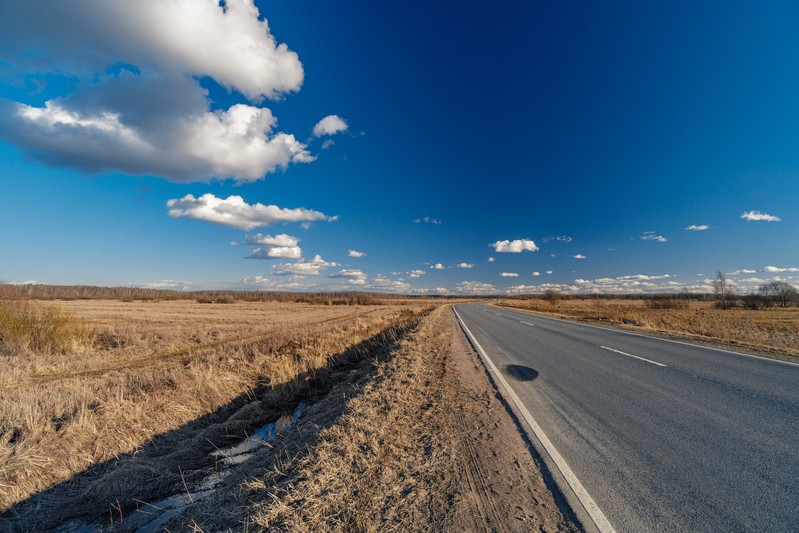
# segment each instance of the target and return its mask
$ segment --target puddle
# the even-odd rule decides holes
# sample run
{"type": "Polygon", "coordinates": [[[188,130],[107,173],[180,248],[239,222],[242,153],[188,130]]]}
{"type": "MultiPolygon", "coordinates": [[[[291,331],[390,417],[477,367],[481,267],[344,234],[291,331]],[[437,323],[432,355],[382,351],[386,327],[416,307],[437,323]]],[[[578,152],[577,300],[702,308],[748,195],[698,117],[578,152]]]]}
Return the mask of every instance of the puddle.
{"type": "MultiPolygon", "coordinates": [[[[259,428],[249,437],[235,446],[214,451],[210,455],[217,458],[217,471],[206,476],[194,491],[176,494],[151,503],[142,502],[140,507],[123,518],[122,523],[114,526],[119,529],[144,533],[162,532],[165,525],[182,514],[189,505],[201,501],[214,494],[218,486],[233,472],[232,468],[245,462],[254,456],[257,451],[284,431],[293,427],[305,409],[305,405],[302,401],[293,412],[285,414],[278,419],[259,428]]],[[[86,533],[106,530],[105,527],[93,525],[72,523],[63,526],[59,531],[73,533],[86,533]]]]}
{"type": "Polygon", "coordinates": [[[535,369],[526,366],[518,365],[508,365],[505,367],[505,371],[517,380],[522,381],[531,381],[537,378],[539,374],[535,369]]]}

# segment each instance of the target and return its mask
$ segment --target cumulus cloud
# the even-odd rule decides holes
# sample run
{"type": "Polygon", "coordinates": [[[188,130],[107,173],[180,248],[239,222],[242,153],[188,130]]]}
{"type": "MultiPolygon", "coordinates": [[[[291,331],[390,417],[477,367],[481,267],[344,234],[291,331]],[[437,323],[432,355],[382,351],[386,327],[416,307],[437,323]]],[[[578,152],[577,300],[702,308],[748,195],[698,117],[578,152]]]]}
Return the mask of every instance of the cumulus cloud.
{"type": "Polygon", "coordinates": [[[766,213],[763,213],[759,211],[754,210],[752,211],[744,212],[741,216],[742,219],[749,221],[755,221],[778,222],[782,221],[780,217],[771,215],[766,213]]]}
{"type": "Polygon", "coordinates": [[[501,273],[497,275],[500,277],[518,277],[519,275],[518,273],[502,272],[501,273]]]}
{"type": "Polygon", "coordinates": [[[365,256],[366,254],[363,252],[358,251],[350,249],[348,252],[348,256],[354,258],[360,258],[365,256]]]}
{"type": "Polygon", "coordinates": [[[533,277],[537,277],[541,275],[540,272],[535,271],[531,273],[532,278],[533,277]]]}
{"type": "Polygon", "coordinates": [[[434,263],[436,264],[432,264],[429,268],[435,270],[444,270],[445,268],[443,264],[441,263],[434,263]]]}
{"type": "Polygon", "coordinates": [[[728,275],[752,274],[756,273],[756,270],[752,269],[741,269],[728,273],[728,275]]]}
{"type": "Polygon", "coordinates": [[[382,275],[378,275],[364,284],[364,288],[382,292],[405,293],[411,292],[412,286],[406,282],[401,280],[394,280],[382,275]]]}
{"type": "Polygon", "coordinates": [[[340,117],[336,115],[328,115],[319,121],[314,127],[312,132],[315,137],[330,136],[347,130],[349,125],[340,117]]]}
{"type": "Polygon", "coordinates": [[[773,273],[795,272],[799,272],[799,268],[795,267],[784,267],[766,266],[763,270],[764,272],[773,273]]]}
{"type": "Polygon", "coordinates": [[[317,275],[322,271],[328,268],[341,266],[338,263],[325,261],[320,255],[316,255],[313,259],[308,260],[302,259],[294,263],[285,263],[274,266],[275,271],[273,275],[282,276],[302,276],[317,275]]]}
{"type": "Polygon", "coordinates": [[[533,241],[528,239],[519,239],[517,240],[507,240],[497,241],[489,245],[498,253],[520,253],[526,251],[533,252],[539,249],[533,241]]]}
{"type": "Polygon", "coordinates": [[[580,260],[588,258],[585,255],[581,254],[577,254],[570,257],[580,260]]]}
{"type": "Polygon", "coordinates": [[[328,275],[329,278],[334,279],[345,279],[349,284],[356,285],[365,285],[368,278],[367,274],[360,270],[354,269],[343,269],[336,273],[328,275]]]}
{"type": "Polygon", "coordinates": [[[338,217],[330,217],[320,212],[302,208],[291,209],[258,203],[251,205],[246,203],[241,196],[230,196],[225,199],[218,198],[211,193],[207,193],[196,199],[191,193],[179,199],[172,199],[167,202],[169,216],[176,218],[186,218],[202,220],[246,230],[281,222],[295,222],[334,221],[338,217]]]}
{"type": "Polygon", "coordinates": [[[436,225],[443,224],[440,220],[426,216],[422,218],[418,218],[413,221],[415,223],[428,223],[436,225]]]}
{"type": "Polygon", "coordinates": [[[496,261],[497,260],[493,257],[489,257],[487,261],[490,263],[492,263],[496,261]]]}
{"type": "Polygon", "coordinates": [[[554,271],[552,270],[548,270],[547,269],[546,274],[549,275],[553,274],[554,271]]]}
{"type": "Polygon", "coordinates": [[[706,231],[712,228],[711,227],[710,225],[690,225],[688,226],[683,229],[690,231],[706,231]]]}
{"type": "Polygon", "coordinates": [[[258,105],[265,98],[276,98],[300,88],[305,74],[297,54],[275,40],[252,0],[230,0],[225,3],[146,0],[135,2],[109,2],[101,0],[29,0],[23,3],[0,3],[0,61],[5,62],[5,73],[24,81],[32,76],[48,75],[68,79],[73,90],[36,107],[6,100],[0,102],[0,135],[21,148],[28,155],[47,164],[70,167],[89,172],[117,171],[137,175],[158,175],[177,182],[204,181],[214,178],[254,181],[291,163],[306,163],[315,159],[293,134],[276,131],[277,121],[270,110],[258,105]],[[213,109],[207,93],[198,80],[208,76],[226,88],[240,92],[250,103],[237,103],[228,109],[213,109]]]}
{"type": "Polygon", "coordinates": [[[298,246],[274,246],[276,247],[259,248],[255,248],[248,257],[251,259],[299,259],[302,255],[302,249],[298,246]]]}
{"type": "Polygon", "coordinates": [[[475,281],[464,281],[455,285],[454,291],[458,293],[467,294],[492,294],[498,292],[495,286],[491,284],[475,281]]]}
{"type": "Polygon", "coordinates": [[[234,246],[244,245],[259,246],[259,245],[266,246],[289,247],[297,246],[300,239],[296,237],[285,234],[280,234],[273,236],[259,233],[254,235],[245,235],[244,241],[240,243],[236,242],[230,243],[234,246]]]}
{"type": "Polygon", "coordinates": [[[664,243],[669,240],[663,236],[650,231],[651,232],[645,232],[641,235],[640,240],[653,241],[664,243]]]}
{"type": "MultiPolygon", "coordinates": [[[[192,283],[188,281],[170,280],[159,280],[159,281],[140,284],[139,287],[151,289],[183,291],[188,291],[192,289],[192,283]]],[[[31,283],[30,281],[25,283],[31,283]]]]}
{"type": "Polygon", "coordinates": [[[462,263],[457,264],[454,266],[455,268],[466,269],[470,269],[474,267],[474,265],[469,263],[462,262],[462,263]]]}
{"type": "Polygon", "coordinates": [[[426,272],[423,270],[416,269],[418,270],[413,270],[409,272],[408,273],[409,277],[414,278],[418,278],[422,276],[426,275],[426,272]]]}

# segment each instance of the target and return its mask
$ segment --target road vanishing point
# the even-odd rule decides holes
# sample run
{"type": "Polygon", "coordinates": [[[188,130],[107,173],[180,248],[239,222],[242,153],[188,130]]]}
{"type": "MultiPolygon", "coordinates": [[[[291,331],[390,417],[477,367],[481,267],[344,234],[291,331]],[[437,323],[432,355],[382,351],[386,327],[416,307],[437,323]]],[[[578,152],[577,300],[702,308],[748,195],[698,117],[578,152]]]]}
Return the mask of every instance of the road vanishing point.
{"type": "Polygon", "coordinates": [[[520,423],[538,434],[530,438],[547,449],[541,453],[555,463],[600,531],[799,531],[799,365],[676,341],[541,316],[483,304],[459,304],[454,308],[476,348],[491,361],[489,366],[511,390],[512,401],[524,414],[520,423]]]}

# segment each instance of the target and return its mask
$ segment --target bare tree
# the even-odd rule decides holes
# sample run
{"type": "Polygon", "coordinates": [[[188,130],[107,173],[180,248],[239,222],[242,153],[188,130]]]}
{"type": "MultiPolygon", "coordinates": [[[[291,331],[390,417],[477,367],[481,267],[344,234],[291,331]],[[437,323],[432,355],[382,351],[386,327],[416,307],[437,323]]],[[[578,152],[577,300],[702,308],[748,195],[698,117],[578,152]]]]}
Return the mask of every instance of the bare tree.
{"type": "Polygon", "coordinates": [[[786,308],[793,302],[799,300],[799,293],[795,287],[783,281],[774,281],[761,285],[759,288],[760,293],[770,301],[773,302],[780,307],[786,308]]]}
{"type": "Polygon", "coordinates": [[[716,299],[717,300],[716,305],[723,309],[727,309],[733,306],[734,300],[733,298],[734,294],[733,288],[730,283],[721,271],[718,270],[715,277],[712,281],[713,288],[716,299]]]}

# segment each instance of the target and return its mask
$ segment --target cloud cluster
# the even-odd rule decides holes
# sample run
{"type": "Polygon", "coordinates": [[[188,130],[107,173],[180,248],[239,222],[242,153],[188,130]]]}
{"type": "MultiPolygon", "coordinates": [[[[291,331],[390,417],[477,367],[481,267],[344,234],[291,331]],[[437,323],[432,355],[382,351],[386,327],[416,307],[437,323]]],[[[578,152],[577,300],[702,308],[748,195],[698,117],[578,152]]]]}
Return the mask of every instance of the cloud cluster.
{"type": "Polygon", "coordinates": [[[778,222],[782,221],[780,217],[760,212],[761,211],[751,210],[753,211],[744,212],[741,216],[742,219],[749,221],[755,221],[778,222]]]}
{"type": "Polygon", "coordinates": [[[553,241],[559,242],[568,243],[572,242],[572,237],[564,235],[560,236],[549,236],[542,239],[542,242],[547,243],[553,241]]]}
{"type": "Polygon", "coordinates": [[[476,281],[464,281],[455,285],[454,292],[464,294],[473,294],[477,295],[492,294],[500,293],[494,285],[476,281]]]}
{"type": "Polygon", "coordinates": [[[653,241],[664,243],[668,241],[668,239],[661,235],[657,234],[654,232],[648,231],[650,232],[645,232],[640,236],[640,240],[653,241]]]}
{"type": "Polygon", "coordinates": [[[362,271],[357,269],[343,269],[336,273],[328,275],[329,278],[334,279],[345,279],[350,285],[365,285],[368,278],[368,275],[362,271]]]}
{"type": "Polygon", "coordinates": [[[690,231],[706,231],[712,228],[711,227],[710,225],[690,225],[688,226],[683,229],[690,231]]]}
{"type": "Polygon", "coordinates": [[[308,260],[302,259],[296,262],[279,264],[274,266],[274,275],[279,276],[305,276],[318,275],[322,271],[332,267],[339,267],[339,263],[324,261],[320,255],[316,255],[313,259],[308,260]]]}
{"type": "Polygon", "coordinates": [[[409,272],[408,273],[409,277],[414,278],[419,278],[427,274],[424,270],[422,270],[416,269],[418,270],[413,270],[409,272]]]}
{"type": "Polygon", "coordinates": [[[258,203],[251,205],[246,203],[241,196],[230,196],[226,199],[218,198],[212,194],[208,193],[196,198],[191,193],[179,199],[172,199],[167,202],[169,216],[176,218],[187,218],[207,221],[228,226],[247,230],[282,222],[299,222],[304,223],[318,221],[335,221],[338,217],[330,217],[321,212],[302,208],[291,209],[258,203]]]}
{"type": "Polygon", "coordinates": [[[432,264],[429,268],[433,270],[444,270],[445,268],[443,264],[441,263],[434,263],[436,264],[432,264]]]}
{"type": "MultiPolygon", "coordinates": [[[[32,157],[48,164],[74,168],[88,172],[117,171],[137,175],[158,175],[177,182],[206,181],[214,178],[253,181],[293,163],[306,163],[315,159],[293,134],[276,131],[277,120],[269,109],[257,105],[265,98],[276,98],[300,88],[305,74],[297,54],[276,41],[252,0],[229,0],[225,2],[140,0],[136,2],[109,2],[102,0],[29,0],[22,3],[0,3],[0,62],[19,85],[45,75],[68,78],[75,89],[38,107],[5,100],[0,101],[0,136],[15,144],[32,157]],[[224,87],[240,92],[250,103],[238,103],[227,109],[212,109],[207,93],[197,80],[208,76],[224,87]]],[[[325,132],[341,131],[343,120],[332,114],[317,125],[325,132]]]]}
{"type": "Polygon", "coordinates": [[[428,223],[436,225],[439,225],[443,223],[440,220],[426,216],[422,218],[418,218],[413,221],[415,223],[428,223]]]}
{"type": "Polygon", "coordinates": [[[533,252],[539,249],[533,241],[528,239],[518,239],[516,240],[507,240],[497,241],[489,245],[498,253],[520,253],[526,251],[533,252]]]}
{"type": "Polygon", "coordinates": [[[518,273],[502,272],[497,275],[500,277],[518,277],[519,275],[518,273]]]}

